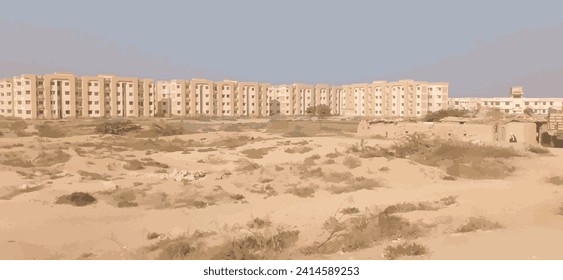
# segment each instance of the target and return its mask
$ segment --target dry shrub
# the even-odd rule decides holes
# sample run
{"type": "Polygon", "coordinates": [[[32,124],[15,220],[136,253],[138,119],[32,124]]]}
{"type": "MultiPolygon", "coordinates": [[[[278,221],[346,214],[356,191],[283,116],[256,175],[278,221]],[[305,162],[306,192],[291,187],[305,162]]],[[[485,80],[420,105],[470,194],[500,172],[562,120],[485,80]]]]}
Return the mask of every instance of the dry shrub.
{"type": "Polygon", "coordinates": [[[420,202],[422,203],[401,203],[389,206],[382,212],[390,214],[400,213],[404,213],[416,211],[434,211],[440,209],[440,208],[433,205],[429,203],[424,203],[420,202]]]}
{"type": "Polygon", "coordinates": [[[302,170],[300,172],[300,178],[303,179],[314,177],[322,177],[324,176],[324,172],[323,172],[321,167],[313,168],[311,168],[304,166],[302,170]]]}
{"type": "Polygon", "coordinates": [[[205,249],[205,245],[202,239],[216,234],[213,232],[203,232],[197,231],[190,235],[182,235],[175,238],[163,238],[160,235],[159,241],[155,244],[148,247],[148,251],[160,251],[156,258],[163,260],[198,259],[208,259],[205,249]]]}
{"type": "Polygon", "coordinates": [[[288,249],[296,243],[299,237],[299,230],[286,230],[278,229],[277,233],[272,235],[268,234],[262,234],[258,233],[253,235],[227,242],[216,248],[211,248],[212,255],[211,259],[220,260],[269,260],[278,259],[282,253],[288,249]]]}
{"type": "Polygon", "coordinates": [[[455,196],[448,196],[436,201],[430,201],[414,203],[411,202],[407,203],[401,203],[389,206],[383,210],[383,213],[390,214],[400,213],[404,213],[416,211],[433,211],[437,210],[442,209],[447,206],[455,204],[457,197],[455,196]]]}
{"type": "Polygon", "coordinates": [[[353,169],[357,167],[361,166],[361,160],[355,157],[350,156],[346,156],[343,162],[343,165],[350,169],[353,169]]]}
{"type": "Polygon", "coordinates": [[[457,179],[456,177],[448,175],[445,176],[444,177],[443,175],[442,180],[451,181],[456,181],[457,179]]]}
{"type": "MultiPolygon", "coordinates": [[[[201,146],[201,143],[195,141],[191,139],[187,141],[185,141],[179,138],[174,138],[168,141],[161,139],[132,139],[117,139],[109,143],[114,151],[118,151],[117,147],[118,148],[123,148],[123,150],[133,149],[139,151],[146,151],[151,150],[163,152],[169,152],[186,151],[188,147],[201,146]]],[[[108,147],[108,144],[104,145],[108,147]]]]}
{"type": "Polygon", "coordinates": [[[70,155],[64,152],[60,149],[53,151],[44,151],[40,152],[38,156],[32,161],[35,166],[46,167],[61,163],[67,162],[71,157],[70,155]]]}
{"type": "Polygon", "coordinates": [[[213,246],[207,246],[204,239],[216,233],[196,232],[191,235],[182,236],[172,239],[168,238],[159,240],[155,245],[148,247],[149,251],[160,251],[156,259],[171,260],[203,259],[226,260],[262,260],[266,259],[270,260],[279,258],[287,250],[298,240],[299,234],[299,230],[286,230],[278,229],[275,234],[259,233],[235,239],[227,240],[221,244],[213,246]]]}
{"type": "Polygon", "coordinates": [[[380,172],[386,172],[390,170],[390,168],[386,166],[382,167],[378,169],[380,172]]]}
{"type": "Polygon", "coordinates": [[[345,181],[350,181],[354,179],[354,175],[351,173],[347,171],[343,171],[345,172],[330,172],[325,174],[324,179],[326,182],[339,183],[345,181]]]}
{"type": "Polygon", "coordinates": [[[237,201],[244,202],[245,200],[245,196],[241,194],[233,194],[229,197],[235,201],[237,201]]]}
{"type": "Polygon", "coordinates": [[[141,170],[145,168],[142,162],[138,160],[128,160],[123,166],[124,169],[129,170],[141,170]]]}
{"type": "Polygon", "coordinates": [[[24,144],[20,143],[15,143],[13,144],[8,144],[0,145],[0,149],[9,149],[21,147],[24,147],[24,144]]]}
{"type": "MultiPolygon", "coordinates": [[[[311,136],[310,133],[307,133],[303,131],[303,127],[301,126],[295,126],[293,130],[282,135],[285,137],[307,137],[311,136]]],[[[313,132],[311,131],[309,130],[309,132],[313,132]]]]}
{"type": "Polygon", "coordinates": [[[98,200],[97,199],[88,193],[82,192],[75,192],[69,195],[64,195],[57,198],[56,203],[57,204],[69,204],[71,205],[80,207],[89,205],[94,203],[98,200]]]}
{"type": "Polygon", "coordinates": [[[496,222],[491,221],[484,217],[480,216],[481,217],[470,217],[468,222],[457,229],[456,232],[461,233],[473,232],[475,231],[482,230],[486,230],[484,231],[499,229],[503,228],[504,227],[500,224],[496,222]]]}
{"type": "Polygon", "coordinates": [[[261,229],[266,228],[271,226],[271,222],[270,220],[266,218],[267,219],[258,218],[254,218],[254,219],[247,223],[247,226],[252,229],[261,229]]]}
{"type": "Polygon", "coordinates": [[[360,210],[356,207],[346,207],[341,210],[340,213],[346,215],[350,215],[359,214],[360,212],[360,210]]]}
{"type": "Polygon", "coordinates": [[[552,176],[547,179],[547,182],[555,185],[563,185],[563,177],[559,176],[552,176]]]}
{"type": "Polygon", "coordinates": [[[318,154],[317,154],[310,156],[306,158],[305,159],[303,165],[304,166],[312,166],[316,164],[315,161],[321,158],[318,154]]]}
{"type": "Polygon", "coordinates": [[[206,162],[210,164],[216,165],[225,164],[229,162],[229,161],[220,156],[211,154],[213,155],[208,155],[206,159],[206,162]]]}
{"type": "Polygon", "coordinates": [[[35,127],[36,131],[37,129],[37,134],[39,137],[56,138],[61,138],[66,136],[66,135],[65,131],[60,128],[55,127],[51,126],[50,125],[45,123],[46,124],[36,124],[35,127]]]}
{"type": "Polygon", "coordinates": [[[349,153],[354,153],[358,155],[362,158],[363,158],[386,157],[391,155],[388,150],[378,146],[369,146],[365,145],[365,143],[363,139],[362,139],[360,143],[361,144],[355,144],[348,148],[346,152],[349,153]]]}
{"type": "Polygon", "coordinates": [[[372,178],[367,178],[360,176],[353,179],[348,179],[344,185],[334,185],[327,189],[333,194],[337,194],[353,192],[361,190],[372,190],[378,188],[385,187],[380,182],[372,178]]]}
{"type": "Polygon", "coordinates": [[[201,148],[196,151],[202,153],[207,152],[211,152],[218,151],[217,149],[213,148],[201,148]]]}
{"type": "Polygon", "coordinates": [[[113,120],[107,121],[96,126],[95,133],[101,134],[122,135],[126,134],[128,132],[141,130],[141,126],[135,124],[129,120],[124,120],[118,119],[120,120],[113,120]]]}
{"type": "Polygon", "coordinates": [[[82,179],[87,180],[100,180],[107,181],[111,179],[111,176],[106,174],[102,174],[91,172],[86,171],[82,170],[78,170],[77,172],[81,177],[82,179]]]}
{"type": "Polygon", "coordinates": [[[391,147],[391,149],[396,157],[403,158],[417,153],[431,147],[435,144],[431,139],[428,139],[425,135],[416,133],[414,134],[410,134],[406,136],[400,141],[394,143],[391,147]]]}
{"type": "Polygon", "coordinates": [[[19,137],[21,137],[28,136],[28,135],[25,131],[28,125],[25,121],[21,120],[18,120],[10,122],[9,129],[19,137]]]}
{"type": "Polygon", "coordinates": [[[123,166],[124,169],[129,170],[141,170],[148,166],[153,167],[162,168],[166,168],[170,167],[166,164],[158,162],[150,158],[143,158],[140,160],[135,160],[137,159],[132,160],[128,160],[123,166]]]}
{"type": "Polygon", "coordinates": [[[434,112],[430,112],[422,119],[426,122],[436,122],[446,117],[466,117],[467,115],[467,111],[460,110],[454,109],[444,109],[434,112]]]}
{"type": "Polygon", "coordinates": [[[231,137],[223,138],[219,140],[213,142],[208,146],[213,146],[217,147],[228,148],[232,149],[246,145],[254,141],[254,137],[242,136],[239,136],[235,137],[231,137]]]}
{"type": "Polygon", "coordinates": [[[230,124],[231,125],[227,125],[220,129],[223,131],[228,132],[240,132],[243,130],[238,126],[241,124],[236,125],[230,124]]]}
{"type": "Polygon", "coordinates": [[[101,192],[100,195],[106,195],[108,203],[119,208],[134,207],[138,206],[138,202],[136,202],[138,195],[145,196],[144,190],[126,189],[116,189],[111,191],[101,192]]]}
{"type": "Polygon", "coordinates": [[[540,154],[544,155],[547,154],[551,154],[551,151],[548,149],[544,147],[537,145],[531,145],[527,147],[527,149],[528,151],[536,154],[540,154]]]}
{"type": "Polygon", "coordinates": [[[255,163],[245,159],[239,159],[236,163],[235,171],[242,172],[246,172],[250,171],[255,170],[261,167],[259,164],[255,163]]]}
{"type": "Polygon", "coordinates": [[[262,158],[270,152],[270,151],[276,149],[273,147],[268,147],[270,148],[249,149],[245,150],[241,152],[249,158],[256,159],[260,159],[262,158]]]}
{"type": "Polygon", "coordinates": [[[154,160],[150,158],[141,158],[142,164],[145,166],[147,166],[159,168],[169,168],[169,166],[168,165],[154,160]]]}
{"type": "Polygon", "coordinates": [[[306,255],[317,254],[330,254],[338,252],[349,252],[373,247],[377,243],[388,240],[403,239],[413,239],[421,236],[424,232],[424,228],[416,224],[412,224],[404,218],[382,213],[366,213],[368,214],[350,216],[346,219],[342,220],[344,215],[338,218],[333,216],[326,220],[322,227],[328,236],[324,241],[315,243],[302,249],[302,253],[306,255]]]}
{"type": "Polygon", "coordinates": [[[170,197],[166,196],[162,198],[164,202],[163,204],[166,208],[170,207],[175,208],[196,208],[200,209],[215,205],[226,203],[247,203],[245,196],[241,194],[233,194],[226,191],[220,186],[216,186],[212,189],[208,189],[201,185],[195,184],[193,188],[187,189],[170,197]]]}
{"type": "Polygon", "coordinates": [[[392,147],[393,153],[398,157],[404,158],[408,157],[421,164],[432,166],[438,166],[442,168],[451,176],[473,179],[501,179],[507,177],[516,169],[505,160],[522,155],[511,147],[489,146],[483,146],[467,142],[455,141],[445,141],[437,139],[430,139],[422,134],[413,134],[406,137],[401,141],[395,143],[392,147]]]}
{"type": "Polygon", "coordinates": [[[12,151],[8,152],[0,153],[0,164],[10,166],[18,167],[22,167],[26,168],[33,167],[33,164],[30,159],[21,152],[13,152],[12,151]]]}
{"type": "Polygon", "coordinates": [[[329,159],[325,161],[324,160],[323,164],[330,165],[330,164],[334,164],[336,163],[334,159],[329,159]]]}
{"type": "Polygon", "coordinates": [[[308,186],[300,186],[302,187],[295,186],[291,187],[285,191],[287,192],[285,193],[289,193],[302,198],[313,198],[316,190],[319,187],[312,184],[308,186]]]}
{"type": "Polygon", "coordinates": [[[406,243],[404,242],[400,244],[395,246],[388,246],[384,249],[383,258],[390,260],[394,260],[401,257],[408,256],[419,256],[424,255],[428,253],[428,249],[426,247],[413,242],[414,243],[406,243]]]}
{"type": "Polygon", "coordinates": [[[297,153],[302,154],[306,153],[312,150],[313,150],[313,148],[306,146],[299,146],[297,147],[293,147],[285,149],[285,152],[291,154],[297,153]]]}
{"type": "Polygon", "coordinates": [[[137,133],[136,137],[155,137],[168,136],[181,135],[185,133],[184,129],[183,124],[171,124],[162,121],[156,124],[152,124],[148,130],[137,133]]]}
{"type": "Polygon", "coordinates": [[[264,195],[264,199],[269,198],[267,197],[277,196],[278,194],[278,192],[269,184],[268,184],[264,186],[259,186],[255,184],[253,187],[248,189],[249,192],[264,195]]]}

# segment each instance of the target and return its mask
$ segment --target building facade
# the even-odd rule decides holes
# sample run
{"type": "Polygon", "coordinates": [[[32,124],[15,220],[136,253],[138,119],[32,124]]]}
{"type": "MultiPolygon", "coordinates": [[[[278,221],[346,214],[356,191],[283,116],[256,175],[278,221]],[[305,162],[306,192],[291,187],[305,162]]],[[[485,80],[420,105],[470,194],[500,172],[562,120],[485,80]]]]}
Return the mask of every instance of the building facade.
{"type": "Polygon", "coordinates": [[[376,81],[371,83],[353,84],[335,86],[326,84],[311,85],[300,83],[273,85],[257,82],[240,82],[231,80],[215,81],[204,79],[154,81],[150,79],[109,75],[85,76],[76,76],[70,73],[55,73],[44,75],[27,74],[0,80],[0,115],[28,119],[50,119],[96,117],[192,117],[197,116],[238,117],[243,116],[256,117],[280,115],[287,116],[295,116],[306,115],[309,107],[320,105],[329,106],[332,115],[378,117],[421,117],[430,112],[446,108],[448,97],[448,83],[432,83],[410,80],[402,80],[394,82],[376,81]]]}
{"type": "Polygon", "coordinates": [[[552,110],[563,110],[563,98],[525,98],[522,86],[516,86],[510,88],[508,97],[482,98],[450,98],[448,102],[448,107],[452,109],[465,110],[477,110],[482,108],[497,109],[504,113],[513,114],[523,114],[526,109],[531,110],[534,114],[543,115],[547,115],[552,110]]]}

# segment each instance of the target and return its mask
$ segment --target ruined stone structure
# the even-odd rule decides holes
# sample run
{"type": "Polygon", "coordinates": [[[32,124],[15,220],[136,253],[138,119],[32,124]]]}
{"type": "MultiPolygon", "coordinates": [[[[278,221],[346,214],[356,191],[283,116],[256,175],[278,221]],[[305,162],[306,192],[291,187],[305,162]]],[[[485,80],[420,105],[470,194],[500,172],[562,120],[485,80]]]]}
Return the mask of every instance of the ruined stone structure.
{"type": "Polygon", "coordinates": [[[533,122],[523,122],[510,120],[487,123],[469,123],[464,121],[456,122],[396,122],[374,121],[363,121],[359,123],[357,134],[360,136],[367,136],[394,139],[399,139],[408,135],[418,133],[447,140],[457,140],[477,143],[498,142],[513,142],[529,144],[537,144],[537,125],[533,122]]]}

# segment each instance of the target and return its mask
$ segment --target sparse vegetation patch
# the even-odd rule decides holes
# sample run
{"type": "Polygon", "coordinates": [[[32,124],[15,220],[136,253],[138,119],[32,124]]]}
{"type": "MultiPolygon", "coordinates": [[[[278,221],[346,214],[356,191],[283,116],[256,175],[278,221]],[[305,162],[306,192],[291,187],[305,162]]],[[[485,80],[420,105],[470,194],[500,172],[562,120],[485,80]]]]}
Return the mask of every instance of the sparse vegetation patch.
{"type": "Polygon", "coordinates": [[[392,260],[399,259],[397,258],[408,256],[419,256],[424,255],[428,253],[428,249],[424,246],[416,243],[404,243],[404,242],[400,244],[395,246],[387,246],[384,250],[383,256],[385,259],[392,260]]]}

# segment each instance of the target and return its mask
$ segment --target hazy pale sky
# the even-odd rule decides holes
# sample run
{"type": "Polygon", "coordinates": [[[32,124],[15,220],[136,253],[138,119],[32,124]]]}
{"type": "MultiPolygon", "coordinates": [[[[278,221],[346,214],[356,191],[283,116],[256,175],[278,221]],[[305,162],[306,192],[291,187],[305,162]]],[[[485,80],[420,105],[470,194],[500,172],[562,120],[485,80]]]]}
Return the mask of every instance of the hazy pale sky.
{"type": "Polygon", "coordinates": [[[280,83],[300,82],[337,84],[378,80],[409,79],[450,82],[450,96],[506,96],[510,85],[522,85],[527,96],[563,96],[563,2],[559,1],[368,1],[291,0],[277,1],[254,0],[224,1],[86,1],[52,0],[48,1],[12,1],[2,4],[0,11],[0,76],[9,76],[24,73],[44,73],[58,71],[70,71],[80,74],[110,73],[159,79],[189,78],[231,79],[280,83]]]}

